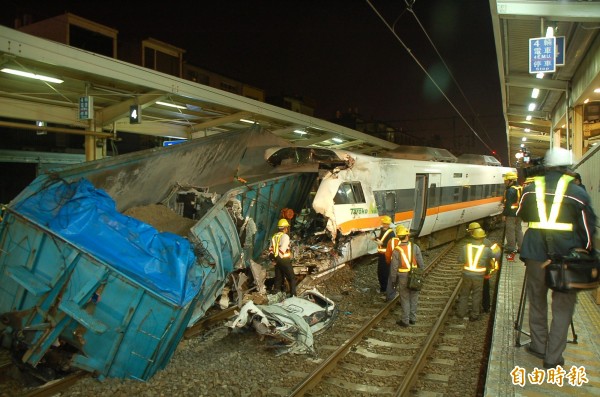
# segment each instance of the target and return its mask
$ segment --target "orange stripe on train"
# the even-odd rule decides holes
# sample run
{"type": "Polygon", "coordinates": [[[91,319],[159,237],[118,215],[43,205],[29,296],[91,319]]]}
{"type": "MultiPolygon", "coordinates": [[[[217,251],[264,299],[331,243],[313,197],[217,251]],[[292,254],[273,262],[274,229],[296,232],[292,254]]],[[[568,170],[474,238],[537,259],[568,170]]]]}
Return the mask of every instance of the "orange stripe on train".
{"type": "MultiPolygon", "coordinates": [[[[458,203],[449,204],[437,207],[427,209],[426,216],[430,216],[442,213],[454,211],[481,205],[497,203],[501,201],[502,197],[492,197],[494,198],[489,198],[458,203]]],[[[344,234],[350,233],[352,231],[357,230],[377,228],[381,226],[380,216],[374,217],[353,219],[338,225],[339,230],[344,234]]],[[[414,213],[413,211],[407,211],[394,214],[394,223],[410,220],[412,220],[414,213]]]]}

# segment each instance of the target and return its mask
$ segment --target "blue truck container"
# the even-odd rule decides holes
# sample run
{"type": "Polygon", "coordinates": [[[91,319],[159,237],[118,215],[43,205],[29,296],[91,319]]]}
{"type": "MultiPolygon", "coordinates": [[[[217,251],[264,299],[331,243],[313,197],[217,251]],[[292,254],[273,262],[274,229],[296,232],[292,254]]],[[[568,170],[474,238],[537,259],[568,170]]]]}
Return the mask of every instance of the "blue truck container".
{"type": "Polygon", "coordinates": [[[264,159],[264,149],[277,143],[272,136],[255,128],[225,137],[216,136],[183,144],[133,153],[67,167],[39,176],[6,207],[0,229],[0,310],[3,345],[8,340],[23,362],[32,366],[48,365],[59,351],[63,367],[66,356],[69,368],[83,369],[99,377],[113,377],[146,380],[167,364],[187,327],[198,321],[219,297],[230,272],[247,266],[250,259],[256,259],[268,245],[282,208],[301,208],[314,181],[314,174],[272,174],[264,159]],[[159,231],[148,224],[123,214],[128,208],[166,201],[175,186],[195,186],[215,195],[215,200],[184,236],[159,231]],[[240,241],[240,224],[250,221],[256,224],[249,243],[240,241]],[[232,203],[239,203],[238,213],[232,214],[232,203]]]}

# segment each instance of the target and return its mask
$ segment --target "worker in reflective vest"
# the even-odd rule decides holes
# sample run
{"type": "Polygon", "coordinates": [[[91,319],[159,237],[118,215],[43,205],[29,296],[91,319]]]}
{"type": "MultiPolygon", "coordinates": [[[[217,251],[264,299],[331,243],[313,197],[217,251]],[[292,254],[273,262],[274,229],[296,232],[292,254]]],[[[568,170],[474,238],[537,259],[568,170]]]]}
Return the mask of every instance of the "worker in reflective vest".
{"type": "Polygon", "coordinates": [[[271,257],[274,258],[275,266],[275,277],[273,289],[273,293],[285,292],[284,277],[290,287],[290,293],[292,296],[296,296],[296,281],[291,260],[290,238],[288,234],[289,227],[289,223],[284,217],[278,221],[278,231],[272,236],[269,251],[271,257]]]}
{"type": "Polygon", "coordinates": [[[550,263],[549,254],[568,255],[571,249],[580,248],[593,252],[593,244],[596,227],[596,216],[591,206],[591,199],[584,189],[572,182],[569,168],[572,164],[572,152],[562,148],[555,148],[548,151],[544,159],[545,171],[543,175],[534,177],[534,182],[524,189],[517,215],[524,221],[529,222],[520,255],[526,266],[526,290],[529,303],[529,321],[531,341],[526,350],[536,357],[543,359],[544,368],[552,368],[558,365],[564,365],[563,353],[566,347],[567,338],[576,302],[576,292],[562,292],[552,291],[552,323],[548,328],[548,289],[545,284],[545,264],[550,263]]]}
{"type": "Polygon", "coordinates": [[[381,216],[381,230],[378,238],[372,238],[378,245],[377,251],[378,253],[378,264],[377,273],[380,289],[380,293],[386,293],[388,281],[389,269],[388,263],[386,260],[386,255],[387,245],[390,239],[396,236],[395,235],[394,230],[391,228],[392,220],[390,216],[381,216]]]}
{"type": "Polygon", "coordinates": [[[517,180],[518,178],[516,172],[509,171],[504,175],[505,189],[503,202],[504,206],[502,214],[502,218],[505,223],[505,231],[506,241],[505,252],[509,253],[506,260],[513,261],[517,252],[520,249],[523,238],[523,234],[522,230],[521,221],[516,215],[522,191],[517,180]]]}
{"type": "Polygon", "coordinates": [[[484,241],[486,234],[483,229],[479,228],[473,231],[472,236],[473,242],[466,243],[459,252],[458,263],[463,267],[462,278],[462,283],[456,312],[456,316],[462,319],[467,315],[469,298],[471,295],[472,305],[470,315],[470,320],[474,321],[478,320],[482,306],[482,292],[484,279],[485,275],[490,273],[494,267],[494,259],[492,250],[484,245],[484,241]]]}
{"type": "Polygon", "coordinates": [[[402,225],[396,227],[395,233],[398,237],[399,242],[393,249],[389,271],[389,278],[387,291],[386,295],[388,300],[393,300],[398,293],[400,296],[400,302],[402,309],[401,319],[397,320],[397,324],[403,327],[416,324],[416,320],[419,291],[411,290],[407,288],[408,273],[412,267],[424,268],[424,262],[420,248],[417,244],[409,242],[409,230],[402,225]]]}
{"type": "MultiPolygon", "coordinates": [[[[499,260],[502,254],[501,248],[499,244],[491,242],[488,238],[483,238],[483,245],[490,248],[492,250],[494,261],[494,265],[492,269],[484,275],[484,278],[482,290],[482,308],[484,313],[489,313],[491,308],[490,284],[490,280],[494,271],[498,270],[499,266],[499,260]]],[[[467,230],[469,236],[466,241],[466,243],[476,244],[476,240],[472,236],[474,231],[481,228],[480,224],[476,222],[469,223],[467,230]]]]}

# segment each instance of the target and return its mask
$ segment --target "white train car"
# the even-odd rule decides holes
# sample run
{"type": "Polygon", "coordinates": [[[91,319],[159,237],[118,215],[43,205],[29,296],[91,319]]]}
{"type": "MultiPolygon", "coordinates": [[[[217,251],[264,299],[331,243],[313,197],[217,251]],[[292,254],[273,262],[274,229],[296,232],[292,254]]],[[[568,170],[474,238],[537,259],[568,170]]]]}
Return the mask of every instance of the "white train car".
{"type": "Polygon", "coordinates": [[[483,159],[484,156],[472,156],[469,164],[443,150],[431,149],[434,155],[411,155],[410,150],[405,153],[390,152],[384,157],[374,157],[342,150],[294,147],[296,148],[275,148],[267,151],[267,159],[280,170],[288,172],[319,172],[318,185],[313,193],[312,209],[326,218],[326,229],[333,240],[340,239],[344,241],[341,262],[376,252],[376,246],[372,238],[377,229],[381,228],[380,217],[388,214],[393,220],[395,225],[402,224],[408,228],[423,248],[435,246],[462,236],[466,224],[473,221],[484,221],[489,225],[502,211],[502,198],[504,190],[503,175],[516,169],[502,166],[492,156],[474,165],[472,158],[483,159]]]}

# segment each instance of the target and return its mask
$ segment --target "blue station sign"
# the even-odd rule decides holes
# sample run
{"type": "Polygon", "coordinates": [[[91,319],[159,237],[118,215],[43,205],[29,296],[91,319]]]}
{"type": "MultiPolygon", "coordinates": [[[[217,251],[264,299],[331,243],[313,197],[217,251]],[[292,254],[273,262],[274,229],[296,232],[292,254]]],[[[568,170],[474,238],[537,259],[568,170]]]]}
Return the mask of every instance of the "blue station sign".
{"type": "Polygon", "coordinates": [[[178,144],[183,143],[187,141],[186,139],[181,139],[179,140],[175,140],[163,141],[163,145],[164,147],[168,146],[172,146],[178,144]]]}
{"type": "Polygon", "coordinates": [[[540,38],[535,38],[529,39],[529,73],[533,74],[542,73],[550,73],[556,71],[556,37],[542,37],[540,38]]]}

